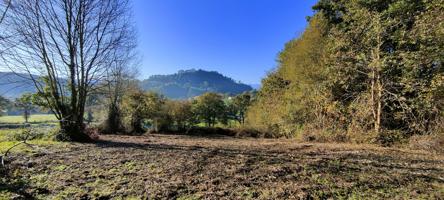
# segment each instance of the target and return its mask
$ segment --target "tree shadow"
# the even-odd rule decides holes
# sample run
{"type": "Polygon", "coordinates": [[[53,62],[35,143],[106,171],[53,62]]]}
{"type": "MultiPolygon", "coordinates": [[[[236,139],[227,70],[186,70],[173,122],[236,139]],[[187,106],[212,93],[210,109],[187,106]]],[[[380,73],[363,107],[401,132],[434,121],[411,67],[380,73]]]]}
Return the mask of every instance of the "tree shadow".
{"type": "MultiPolygon", "coordinates": [[[[202,173],[212,173],[207,171],[207,166],[211,165],[212,158],[216,157],[221,160],[221,165],[225,160],[234,159],[239,156],[246,158],[239,165],[236,173],[241,174],[249,174],[256,179],[267,179],[269,174],[256,175],[254,171],[267,166],[265,165],[281,166],[271,173],[275,177],[288,179],[288,176],[301,174],[302,169],[308,169],[310,174],[326,174],[347,181],[357,183],[351,189],[359,189],[364,186],[369,188],[376,189],[387,186],[400,187],[407,186],[413,182],[420,181],[427,183],[433,183],[444,184],[444,179],[438,177],[444,176],[444,170],[436,166],[443,164],[443,161],[435,160],[408,158],[398,158],[394,155],[376,154],[369,152],[370,151],[357,154],[342,154],[338,155],[337,152],[323,152],[303,151],[311,147],[310,145],[304,145],[287,150],[252,149],[237,147],[230,148],[222,147],[189,145],[142,143],[114,141],[101,141],[95,145],[102,148],[133,148],[146,151],[163,151],[180,152],[184,155],[198,154],[194,161],[196,169],[190,169],[194,175],[202,173]],[[389,177],[377,183],[370,181],[360,180],[359,177],[363,173],[372,174],[376,177],[389,177]],[[422,163],[419,166],[413,165],[417,163],[422,163]]],[[[212,140],[221,138],[209,136],[212,140]]],[[[231,139],[224,136],[221,139],[231,139]]],[[[297,177],[296,175],[293,180],[296,181],[297,177]]]]}

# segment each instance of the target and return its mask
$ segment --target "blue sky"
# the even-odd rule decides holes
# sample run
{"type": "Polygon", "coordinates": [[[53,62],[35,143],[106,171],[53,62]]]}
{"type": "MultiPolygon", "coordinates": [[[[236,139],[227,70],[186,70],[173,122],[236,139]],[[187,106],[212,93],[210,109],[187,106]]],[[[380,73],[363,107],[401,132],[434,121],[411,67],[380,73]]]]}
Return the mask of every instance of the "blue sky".
{"type": "Polygon", "coordinates": [[[266,73],[276,67],[276,56],[286,42],[298,35],[303,31],[307,23],[305,17],[313,14],[311,8],[317,0],[133,0],[134,17],[138,31],[139,47],[142,58],[140,66],[140,78],[145,78],[155,74],[169,74],[174,73],[181,69],[189,69],[193,68],[218,71],[223,74],[246,83],[259,83],[266,73]]]}

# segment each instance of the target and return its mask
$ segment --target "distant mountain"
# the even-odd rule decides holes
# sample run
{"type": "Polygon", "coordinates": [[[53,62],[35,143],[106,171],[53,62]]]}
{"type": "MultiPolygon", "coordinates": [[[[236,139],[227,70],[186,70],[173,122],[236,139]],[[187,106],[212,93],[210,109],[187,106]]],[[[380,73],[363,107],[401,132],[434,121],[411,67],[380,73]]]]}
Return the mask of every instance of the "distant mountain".
{"type": "Polygon", "coordinates": [[[16,98],[25,93],[33,93],[36,91],[33,82],[29,79],[29,75],[9,72],[0,72],[0,95],[10,99],[16,98]]]}
{"type": "MultiPolygon", "coordinates": [[[[215,71],[196,70],[182,70],[175,74],[167,75],[154,75],[145,80],[140,81],[141,88],[147,91],[154,91],[162,94],[169,98],[176,99],[185,99],[195,97],[207,92],[215,92],[225,94],[234,95],[253,90],[251,86],[238,82],[215,71]]],[[[10,72],[0,72],[0,95],[12,99],[16,98],[25,93],[33,93],[36,91],[32,82],[27,74],[18,74],[10,72]]]]}
{"type": "Polygon", "coordinates": [[[213,71],[197,70],[193,69],[191,70],[182,70],[175,74],[167,75],[154,75],[145,80],[141,81],[140,86],[147,91],[154,91],[162,94],[169,98],[176,99],[185,99],[195,97],[207,92],[214,92],[232,95],[234,95],[253,90],[251,86],[238,82],[217,72],[213,71]]]}

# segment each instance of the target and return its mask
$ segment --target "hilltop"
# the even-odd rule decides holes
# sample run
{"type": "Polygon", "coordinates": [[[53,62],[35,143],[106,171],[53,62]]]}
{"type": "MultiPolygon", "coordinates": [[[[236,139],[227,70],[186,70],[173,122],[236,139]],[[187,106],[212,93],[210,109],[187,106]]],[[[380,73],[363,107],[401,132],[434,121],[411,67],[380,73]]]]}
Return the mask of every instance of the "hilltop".
{"type": "Polygon", "coordinates": [[[207,92],[214,92],[232,95],[243,93],[243,92],[253,90],[252,86],[238,82],[215,71],[207,71],[199,69],[199,70],[192,69],[190,70],[182,70],[177,73],[169,75],[154,75],[140,82],[142,88],[147,91],[155,91],[173,99],[183,99],[195,97],[207,92]]]}
{"type": "MultiPolygon", "coordinates": [[[[215,71],[196,70],[192,69],[193,70],[182,70],[177,73],[169,75],[154,75],[145,80],[141,80],[140,83],[141,88],[147,91],[154,91],[162,94],[169,98],[176,99],[185,99],[195,97],[207,92],[215,92],[225,94],[234,95],[253,90],[253,88],[249,85],[238,82],[215,71]]],[[[25,93],[31,93],[36,92],[33,83],[29,78],[27,74],[14,73],[10,72],[0,72],[0,95],[4,96],[11,99],[16,98],[25,93]]]]}

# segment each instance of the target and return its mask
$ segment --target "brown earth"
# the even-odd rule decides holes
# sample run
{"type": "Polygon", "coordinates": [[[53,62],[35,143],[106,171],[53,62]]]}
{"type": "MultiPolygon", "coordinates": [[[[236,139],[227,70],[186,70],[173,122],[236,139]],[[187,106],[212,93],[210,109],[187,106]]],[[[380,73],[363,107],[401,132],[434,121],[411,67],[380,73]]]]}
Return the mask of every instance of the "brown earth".
{"type": "Polygon", "coordinates": [[[304,144],[282,139],[246,139],[227,137],[205,137],[173,135],[153,135],[145,136],[101,136],[102,142],[95,144],[69,144],[62,148],[50,147],[43,151],[25,156],[15,155],[10,167],[16,170],[11,172],[11,181],[5,184],[2,189],[16,198],[57,199],[342,199],[444,199],[444,159],[442,155],[410,150],[360,145],[338,144],[304,144]]]}

